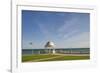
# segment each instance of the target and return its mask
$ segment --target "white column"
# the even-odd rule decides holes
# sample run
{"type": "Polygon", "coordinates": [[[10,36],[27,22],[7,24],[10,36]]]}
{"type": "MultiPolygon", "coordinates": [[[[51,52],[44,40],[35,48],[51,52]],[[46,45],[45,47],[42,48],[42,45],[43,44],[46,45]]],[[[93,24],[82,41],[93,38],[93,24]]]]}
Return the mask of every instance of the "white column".
{"type": "Polygon", "coordinates": [[[55,49],[53,47],[53,54],[55,54],[55,49]]]}

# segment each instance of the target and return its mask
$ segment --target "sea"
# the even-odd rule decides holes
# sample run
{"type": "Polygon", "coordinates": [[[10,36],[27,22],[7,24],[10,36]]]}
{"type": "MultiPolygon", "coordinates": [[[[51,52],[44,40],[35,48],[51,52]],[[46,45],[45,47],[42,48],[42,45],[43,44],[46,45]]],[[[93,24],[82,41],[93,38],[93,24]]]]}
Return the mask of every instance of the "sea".
{"type": "Polygon", "coordinates": [[[22,49],[22,55],[26,55],[37,54],[49,54],[53,53],[53,50],[55,50],[55,53],[62,54],[90,54],[90,48],[50,48],[52,49],[44,48],[46,49],[43,48],[41,49],[22,49]]]}

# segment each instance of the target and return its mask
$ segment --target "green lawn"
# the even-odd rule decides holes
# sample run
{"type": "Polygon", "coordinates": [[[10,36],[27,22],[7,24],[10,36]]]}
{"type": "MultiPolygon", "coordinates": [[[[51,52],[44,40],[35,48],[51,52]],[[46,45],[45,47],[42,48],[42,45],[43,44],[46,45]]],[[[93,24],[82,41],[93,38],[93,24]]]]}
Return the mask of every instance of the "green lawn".
{"type": "Polygon", "coordinates": [[[46,60],[43,61],[57,61],[70,60],[83,60],[91,58],[88,56],[63,56],[58,58],[46,60]]]}
{"type": "Polygon", "coordinates": [[[72,56],[62,55],[58,55],[48,54],[46,55],[26,55],[28,56],[23,55],[22,58],[22,62],[31,62],[29,61],[34,62],[48,61],[56,61],[69,60],[83,60],[91,58],[88,56],[72,56]]]}
{"type": "Polygon", "coordinates": [[[28,56],[23,55],[22,58],[22,62],[30,61],[33,60],[40,59],[53,57],[57,56],[58,55],[53,55],[47,54],[49,55],[26,55],[28,56]]]}

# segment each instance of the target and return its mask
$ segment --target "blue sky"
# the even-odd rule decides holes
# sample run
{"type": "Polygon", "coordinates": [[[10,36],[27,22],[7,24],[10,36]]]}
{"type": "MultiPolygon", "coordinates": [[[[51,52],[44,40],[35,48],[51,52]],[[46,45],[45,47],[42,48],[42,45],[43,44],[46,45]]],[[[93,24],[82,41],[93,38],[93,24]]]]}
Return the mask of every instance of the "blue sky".
{"type": "Polygon", "coordinates": [[[44,44],[45,46],[46,42],[51,41],[55,43],[55,48],[85,48],[89,47],[90,31],[90,14],[88,13],[83,13],[67,12],[59,12],[37,11],[26,10],[22,10],[22,49],[39,48],[44,48],[44,44]],[[28,44],[31,42],[32,42],[32,44],[28,44]]]}

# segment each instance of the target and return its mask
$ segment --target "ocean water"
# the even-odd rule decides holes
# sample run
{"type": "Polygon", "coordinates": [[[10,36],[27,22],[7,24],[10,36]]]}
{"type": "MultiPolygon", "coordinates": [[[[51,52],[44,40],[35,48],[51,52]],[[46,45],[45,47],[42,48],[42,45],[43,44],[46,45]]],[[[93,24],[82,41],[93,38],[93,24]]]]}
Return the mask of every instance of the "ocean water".
{"type": "MultiPolygon", "coordinates": [[[[55,49],[55,53],[64,54],[89,54],[90,52],[90,48],[55,48],[54,51],[55,49]]],[[[26,55],[37,54],[48,54],[53,53],[53,49],[22,49],[22,55],[26,55]]]]}

